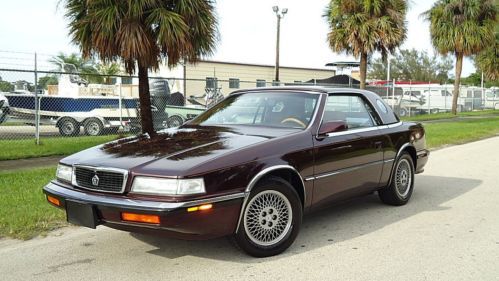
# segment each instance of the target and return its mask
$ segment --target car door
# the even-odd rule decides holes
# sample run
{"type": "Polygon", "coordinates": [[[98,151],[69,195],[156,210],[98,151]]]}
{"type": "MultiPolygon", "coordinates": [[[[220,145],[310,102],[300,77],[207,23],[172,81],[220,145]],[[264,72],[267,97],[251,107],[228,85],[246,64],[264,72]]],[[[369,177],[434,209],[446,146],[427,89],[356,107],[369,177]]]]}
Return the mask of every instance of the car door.
{"type": "Polygon", "coordinates": [[[332,133],[324,138],[314,138],[314,193],[313,200],[315,205],[321,205],[335,200],[349,197],[376,189],[379,184],[380,175],[382,170],[383,156],[382,139],[379,135],[376,121],[371,116],[372,108],[365,99],[358,95],[346,94],[331,94],[327,99],[322,122],[336,121],[341,120],[346,122],[350,128],[346,131],[332,133]]]}

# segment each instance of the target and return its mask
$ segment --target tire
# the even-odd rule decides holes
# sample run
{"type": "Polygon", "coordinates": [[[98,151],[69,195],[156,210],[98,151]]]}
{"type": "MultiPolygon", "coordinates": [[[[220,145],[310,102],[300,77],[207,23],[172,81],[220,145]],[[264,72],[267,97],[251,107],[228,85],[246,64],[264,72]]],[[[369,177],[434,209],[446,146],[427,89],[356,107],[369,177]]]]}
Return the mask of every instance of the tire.
{"type": "Polygon", "coordinates": [[[397,160],[390,181],[390,185],[378,191],[378,194],[382,202],[389,205],[399,206],[404,205],[408,202],[412,194],[414,185],[414,165],[412,157],[405,151],[397,160]]]}
{"type": "Polygon", "coordinates": [[[279,254],[286,250],[294,241],[299,231],[302,221],[302,206],[301,201],[295,189],[286,181],[277,177],[270,177],[264,181],[252,190],[245,207],[242,216],[237,232],[234,237],[236,244],[244,251],[250,255],[256,257],[267,257],[279,254]],[[260,237],[259,234],[264,233],[275,236],[260,237]]]}
{"type": "Polygon", "coordinates": [[[184,122],[183,118],[177,115],[176,115],[169,117],[167,120],[167,124],[168,128],[174,127],[178,127],[182,125],[184,122]]]}
{"type": "Polygon", "coordinates": [[[58,126],[59,132],[62,136],[76,136],[80,134],[80,125],[77,121],[72,118],[68,117],[64,117],[58,122],[58,126]]]}
{"type": "Polygon", "coordinates": [[[97,136],[103,134],[104,128],[103,124],[102,123],[99,119],[95,118],[90,118],[86,120],[84,124],[84,131],[86,135],[91,136],[97,136]]]}
{"type": "Polygon", "coordinates": [[[399,116],[402,117],[406,117],[408,114],[408,112],[406,108],[400,108],[399,112],[399,116]]]}

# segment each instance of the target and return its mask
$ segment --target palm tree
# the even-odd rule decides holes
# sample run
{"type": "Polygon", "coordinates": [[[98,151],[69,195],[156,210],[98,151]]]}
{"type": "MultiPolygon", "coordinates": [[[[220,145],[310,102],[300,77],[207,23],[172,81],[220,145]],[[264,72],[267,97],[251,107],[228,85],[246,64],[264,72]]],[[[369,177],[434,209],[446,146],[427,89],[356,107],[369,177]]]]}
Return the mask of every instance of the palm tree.
{"type": "Polygon", "coordinates": [[[217,27],[214,4],[213,0],[136,0],[132,1],[102,0],[87,1],[83,0],[65,0],[66,16],[70,22],[69,27],[73,42],[79,45],[84,57],[90,57],[95,54],[104,62],[120,60],[124,63],[126,72],[131,74],[138,70],[140,111],[143,133],[154,134],[148,78],[148,70],[158,70],[161,61],[166,60],[168,66],[173,67],[183,60],[190,62],[196,62],[200,57],[212,54],[218,38],[217,27]]]}
{"type": "Polygon", "coordinates": [[[464,56],[468,56],[476,54],[494,43],[494,29],[496,14],[496,8],[492,0],[438,0],[430,9],[422,14],[430,23],[430,32],[432,44],[440,54],[454,53],[456,59],[455,76],[453,98],[452,113],[457,115],[457,102],[459,94],[459,88],[464,56]]]}
{"type": "Polygon", "coordinates": [[[100,76],[102,79],[104,84],[111,84],[111,77],[114,76],[121,74],[121,68],[119,64],[115,62],[110,62],[106,63],[99,63],[96,68],[97,68],[98,73],[101,75],[106,75],[104,76],[100,76]]]}
{"type": "Polygon", "coordinates": [[[86,80],[92,83],[98,83],[102,82],[102,79],[94,74],[98,74],[94,61],[90,59],[84,59],[79,55],[75,53],[67,54],[61,52],[52,58],[48,61],[56,67],[55,71],[64,72],[71,72],[75,71],[77,73],[86,80]],[[69,65],[75,66],[75,69],[70,68],[69,65]],[[65,63],[64,67],[61,63],[65,63]]]}
{"type": "Polygon", "coordinates": [[[345,52],[360,58],[360,88],[365,89],[368,56],[376,51],[380,51],[384,59],[385,59],[388,52],[393,53],[396,48],[402,44],[406,37],[407,28],[405,18],[407,7],[407,1],[403,0],[331,0],[326,10],[324,17],[326,17],[330,28],[327,39],[332,50],[336,52],[345,52]]]}
{"type": "Polygon", "coordinates": [[[484,73],[485,77],[491,81],[495,81],[499,80],[499,25],[496,25],[495,38],[495,43],[492,44],[478,54],[475,59],[475,62],[479,69],[484,73]]]}

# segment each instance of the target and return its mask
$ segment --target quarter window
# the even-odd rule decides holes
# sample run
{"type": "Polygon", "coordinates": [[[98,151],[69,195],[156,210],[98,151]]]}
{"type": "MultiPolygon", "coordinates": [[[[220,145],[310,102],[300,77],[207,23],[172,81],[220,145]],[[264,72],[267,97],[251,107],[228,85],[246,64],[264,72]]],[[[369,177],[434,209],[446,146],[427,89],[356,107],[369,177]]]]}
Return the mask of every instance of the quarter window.
{"type": "Polygon", "coordinates": [[[347,124],[349,129],[372,127],[375,125],[371,116],[368,106],[362,98],[358,96],[336,95],[330,95],[328,97],[324,113],[323,122],[336,121],[345,121],[347,124]]]}
{"type": "Polygon", "coordinates": [[[388,112],[387,108],[386,107],[381,100],[377,99],[376,102],[378,106],[378,107],[383,113],[387,114],[388,112]]]}

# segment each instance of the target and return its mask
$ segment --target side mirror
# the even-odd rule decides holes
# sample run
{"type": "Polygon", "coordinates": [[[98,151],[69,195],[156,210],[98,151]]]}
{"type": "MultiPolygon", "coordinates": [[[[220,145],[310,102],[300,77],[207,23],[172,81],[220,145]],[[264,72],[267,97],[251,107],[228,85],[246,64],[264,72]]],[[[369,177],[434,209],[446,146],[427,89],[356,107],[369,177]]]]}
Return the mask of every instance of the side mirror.
{"type": "Polygon", "coordinates": [[[317,137],[319,138],[323,138],[327,136],[327,134],[337,132],[346,131],[348,128],[347,122],[339,120],[337,121],[332,121],[323,123],[320,127],[317,137]]]}

